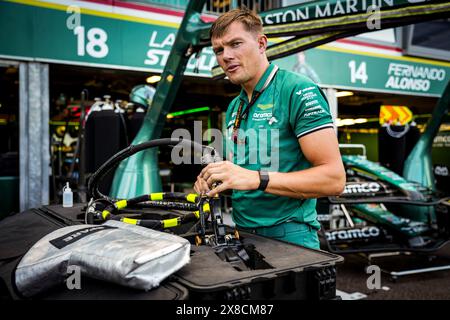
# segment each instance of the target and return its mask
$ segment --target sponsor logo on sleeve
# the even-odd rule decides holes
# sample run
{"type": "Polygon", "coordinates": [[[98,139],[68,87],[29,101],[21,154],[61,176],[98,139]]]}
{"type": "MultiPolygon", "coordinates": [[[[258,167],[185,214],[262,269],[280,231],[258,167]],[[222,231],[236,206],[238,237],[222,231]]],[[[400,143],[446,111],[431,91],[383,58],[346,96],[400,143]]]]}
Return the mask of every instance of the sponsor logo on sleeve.
{"type": "Polygon", "coordinates": [[[305,112],[309,112],[315,110],[322,109],[322,106],[320,105],[319,105],[305,109],[305,112]]]}
{"type": "Polygon", "coordinates": [[[313,86],[310,87],[308,87],[303,89],[299,89],[296,93],[296,95],[300,95],[304,94],[304,93],[312,90],[316,88],[313,86]]]}
{"type": "Polygon", "coordinates": [[[318,104],[319,103],[318,100],[313,100],[308,102],[304,105],[307,107],[311,106],[312,105],[318,104]]]}
{"type": "Polygon", "coordinates": [[[301,99],[302,102],[306,100],[310,100],[316,98],[317,96],[317,94],[313,92],[308,92],[304,94],[301,99]]]}
{"type": "Polygon", "coordinates": [[[303,116],[304,118],[308,118],[310,117],[319,115],[325,112],[325,111],[320,105],[318,106],[311,108],[316,110],[310,111],[305,110],[305,112],[303,116]]]}

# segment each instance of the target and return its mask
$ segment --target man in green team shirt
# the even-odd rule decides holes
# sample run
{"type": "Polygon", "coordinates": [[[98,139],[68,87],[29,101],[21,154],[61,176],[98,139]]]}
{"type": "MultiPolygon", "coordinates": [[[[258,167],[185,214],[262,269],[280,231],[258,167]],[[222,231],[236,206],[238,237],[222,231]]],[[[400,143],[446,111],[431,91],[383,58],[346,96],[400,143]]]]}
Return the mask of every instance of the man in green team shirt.
{"type": "Polygon", "coordinates": [[[345,184],[345,174],[329,108],[324,94],[320,88],[307,77],[280,69],[275,64],[269,64],[266,54],[267,38],[264,34],[260,17],[247,9],[235,9],[224,14],[215,21],[210,32],[213,49],[219,64],[232,83],[242,85],[241,93],[229,105],[226,116],[227,129],[225,155],[228,160],[207,165],[199,175],[194,187],[196,192],[212,196],[232,188],[233,220],[239,229],[316,249],[320,247],[317,234],[320,227],[315,209],[317,197],[341,194],[345,184]]]}

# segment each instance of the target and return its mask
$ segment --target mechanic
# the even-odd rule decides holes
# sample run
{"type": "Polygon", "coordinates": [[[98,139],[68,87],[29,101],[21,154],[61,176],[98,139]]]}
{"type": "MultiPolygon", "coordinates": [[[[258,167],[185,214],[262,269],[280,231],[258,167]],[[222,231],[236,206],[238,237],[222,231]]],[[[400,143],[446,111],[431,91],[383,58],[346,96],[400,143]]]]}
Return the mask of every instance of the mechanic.
{"type": "Polygon", "coordinates": [[[284,70],[273,64],[269,64],[266,54],[267,42],[259,16],[246,8],[232,10],[220,16],[211,27],[210,34],[214,53],[220,66],[233,84],[241,85],[242,91],[229,105],[226,116],[227,134],[225,140],[227,161],[209,164],[201,171],[194,186],[195,192],[212,197],[228,189],[232,189],[233,220],[239,229],[312,248],[319,249],[318,231],[320,227],[315,209],[317,197],[340,194],[344,189],[345,175],[333,122],[325,96],[321,89],[307,77],[284,70]],[[270,154],[270,159],[263,161],[261,154],[270,154]],[[268,132],[267,139],[255,139],[263,137],[268,132]]]}

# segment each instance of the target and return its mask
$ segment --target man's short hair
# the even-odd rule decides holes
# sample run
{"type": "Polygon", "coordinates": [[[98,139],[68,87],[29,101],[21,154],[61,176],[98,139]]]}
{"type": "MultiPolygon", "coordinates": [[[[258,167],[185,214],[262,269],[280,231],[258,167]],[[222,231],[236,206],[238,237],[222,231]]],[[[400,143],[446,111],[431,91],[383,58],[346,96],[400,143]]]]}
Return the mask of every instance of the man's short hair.
{"type": "Polygon", "coordinates": [[[245,7],[243,8],[234,9],[223,14],[212,24],[210,31],[210,37],[215,38],[222,37],[232,23],[237,21],[242,23],[247,31],[257,34],[263,34],[263,28],[261,18],[254,12],[245,7]]]}

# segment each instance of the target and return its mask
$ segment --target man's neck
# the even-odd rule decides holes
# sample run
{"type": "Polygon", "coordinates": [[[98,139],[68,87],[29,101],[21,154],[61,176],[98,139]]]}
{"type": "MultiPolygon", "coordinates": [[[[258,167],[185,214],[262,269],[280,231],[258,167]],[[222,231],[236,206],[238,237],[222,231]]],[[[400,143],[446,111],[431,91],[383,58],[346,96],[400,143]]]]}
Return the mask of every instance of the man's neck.
{"type": "Polygon", "coordinates": [[[247,82],[243,84],[242,83],[242,87],[247,94],[248,100],[249,101],[251,101],[252,95],[255,88],[261,78],[269,66],[269,62],[265,61],[259,69],[257,75],[247,82]]]}

